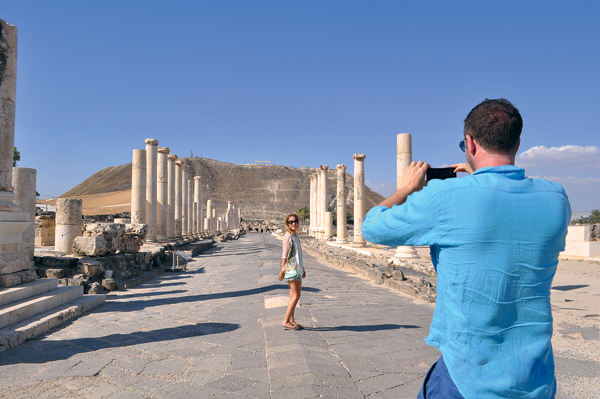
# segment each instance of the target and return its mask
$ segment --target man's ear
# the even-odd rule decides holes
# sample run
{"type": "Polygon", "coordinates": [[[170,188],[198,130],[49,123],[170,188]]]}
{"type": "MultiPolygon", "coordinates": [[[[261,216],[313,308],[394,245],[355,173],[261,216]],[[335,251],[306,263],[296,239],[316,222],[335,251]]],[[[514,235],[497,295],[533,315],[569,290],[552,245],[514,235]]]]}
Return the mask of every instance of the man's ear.
{"type": "Polygon", "coordinates": [[[468,144],[466,150],[471,154],[469,155],[474,156],[476,154],[477,150],[477,145],[473,139],[470,135],[466,135],[465,138],[465,139],[468,144]]]}

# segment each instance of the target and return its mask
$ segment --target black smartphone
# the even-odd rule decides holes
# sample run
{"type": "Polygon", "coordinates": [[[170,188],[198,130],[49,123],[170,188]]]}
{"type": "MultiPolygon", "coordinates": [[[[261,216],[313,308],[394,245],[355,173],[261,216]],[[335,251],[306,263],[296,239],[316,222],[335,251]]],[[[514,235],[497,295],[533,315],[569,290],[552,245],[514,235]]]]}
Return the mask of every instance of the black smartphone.
{"type": "Polygon", "coordinates": [[[431,168],[431,167],[427,169],[426,178],[428,180],[436,179],[440,179],[455,178],[457,175],[454,171],[455,168],[451,167],[443,168],[431,168]]]}

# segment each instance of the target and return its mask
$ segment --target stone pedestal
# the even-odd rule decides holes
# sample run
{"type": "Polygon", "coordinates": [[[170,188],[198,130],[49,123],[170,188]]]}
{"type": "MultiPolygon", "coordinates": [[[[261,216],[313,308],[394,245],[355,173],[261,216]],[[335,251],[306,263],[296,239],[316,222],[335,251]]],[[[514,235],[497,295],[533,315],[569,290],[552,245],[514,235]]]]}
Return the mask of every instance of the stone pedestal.
{"type": "Polygon", "coordinates": [[[365,154],[354,154],[354,211],[354,235],[353,246],[359,247],[363,247],[367,244],[362,235],[362,222],[365,215],[365,207],[364,203],[365,199],[365,188],[364,165],[365,154]]]}
{"type": "MultiPolygon", "coordinates": [[[[407,133],[402,133],[397,135],[397,188],[401,188],[404,172],[406,169],[412,162],[412,141],[411,134],[407,133]]],[[[394,258],[419,258],[415,246],[398,246],[394,258]]]]}
{"type": "Polygon", "coordinates": [[[82,236],[82,199],[57,198],[56,205],[55,250],[59,252],[69,253],[73,253],[73,243],[76,237],[82,236]]]}
{"type": "Polygon", "coordinates": [[[167,210],[167,236],[170,241],[174,241],[176,236],[175,231],[175,171],[176,167],[175,162],[178,157],[174,154],[168,154],[168,165],[167,169],[168,179],[168,197],[167,201],[168,205],[167,210]]]}
{"type": "Polygon", "coordinates": [[[167,235],[168,203],[168,162],[169,148],[163,147],[158,148],[157,165],[157,240],[162,243],[167,243],[169,240],[167,235]]]}
{"type": "Polygon", "coordinates": [[[182,239],[182,169],[183,163],[180,159],[175,162],[176,167],[175,168],[175,235],[177,239],[182,239]]]}
{"type": "Polygon", "coordinates": [[[137,224],[146,224],[146,150],[133,149],[132,167],[131,206],[131,222],[137,224]]]}
{"type": "Polygon", "coordinates": [[[148,233],[145,239],[149,242],[157,242],[157,152],[158,140],[151,138],[145,139],[146,147],[146,223],[148,226],[148,233]]]}
{"type": "Polygon", "coordinates": [[[346,183],[345,181],[346,165],[336,165],[337,175],[337,200],[336,198],[337,206],[337,232],[336,243],[347,243],[346,214],[346,183]]]}

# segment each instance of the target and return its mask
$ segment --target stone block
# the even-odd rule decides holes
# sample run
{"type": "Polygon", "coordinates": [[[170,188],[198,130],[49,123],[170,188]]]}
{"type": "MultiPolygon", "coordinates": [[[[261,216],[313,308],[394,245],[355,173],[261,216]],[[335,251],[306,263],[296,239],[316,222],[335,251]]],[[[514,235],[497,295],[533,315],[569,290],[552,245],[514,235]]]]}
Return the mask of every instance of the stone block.
{"type": "Polygon", "coordinates": [[[20,271],[12,274],[0,275],[0,288],[9,288],[24,283],[35,281],[38,277],[37,273],[35,269],[28,269],[30,270],[20,271]]]}
{"type": "Polygon", "coordinates": [[[108,245],[107,241],[102,237],[98,237],[85,236],[81,237],[76,237],[73,243],[73,251],[79,255],[94,256],[100,256],[105,255],[111,253],[111,250],[108,245]]]}
{"type": "Polygon", "coordinates": [[[103,275],[105,270],[100,261],[95,259],[87,258],[81,258],[78,263],[78,273],[85,275],[87,277],[97,277],[103,275]]]}
{"type": "Polygon", "coordinates": [[[586,242],[590,241],[591,225],[569,225],[566,240],[568,242],[586,242]]]}
{"type": "Polygon", "coordinates": [[[44,266],[54,268],[73,268],[77,266],[79,259],[74,257],[65,257],[43,256],[41,264],[44,266]]]}
{"type": "Polygon", "coordinates": [[[93,283],[92,283],[88,291],[88,294],[101,294],[104,292],[104,288],[100,283],[96,282],[95,282],[93,283]]]}
{"type": "Polygon", "coordinates": [[[33,262],[29,259],[28,255],[20,251],[9,251],[7,252],[0,253],[0,274],[4,275],[9,274],[15,273],[20,271],[29,269],[33,266],[33,262]]]}
{"type": "Polygon", "coordinates": [[[102,282],[102,286],[106,289],[110,291],[114,291],[118,289],[117,284],[115,280],[111,278],[107,278],[109,279],[103,279],[102,282]]]}
{"type": "Polygon", "coordinates": [[[48,268],[50,269],[45,269],[45,273],[44,274],[46,278],[61,279],[65,277],[66,275],[66,270],[64,269],[52,269],[48,268]]]}

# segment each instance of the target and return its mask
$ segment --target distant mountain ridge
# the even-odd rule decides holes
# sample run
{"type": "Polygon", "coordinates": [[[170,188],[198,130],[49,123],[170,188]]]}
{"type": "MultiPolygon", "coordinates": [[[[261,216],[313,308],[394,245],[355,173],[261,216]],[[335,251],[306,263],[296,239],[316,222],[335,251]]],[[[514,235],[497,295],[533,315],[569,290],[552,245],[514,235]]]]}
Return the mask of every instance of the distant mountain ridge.
{"type": "MultiPolygon", "coordinates": [[[[296,212],[304,206],[309,206],[310,196],[310,177],[317,169],[304,167],[300,169],[286,166],[266,164],[232,164],[205,158],[181,158],[185,164],[190,166],[192,176],[202,176],[202,208],[206,209],[206,200],[211,199],[218,213],[223,213],[227,208],[228,200],[241,209],[243,218],[253,220],[267,220],[280,219],[292,212],[296,212]]],[[[72,189],[59,197],[64,198],[76,198],[77,196],[131,190],[131,163],[100,170],[72,189]]],[[[328,204],[336,211],[337,173],[336,168],[328,170],[328,204]]],[[[353,214],[354,178],[346,172],[346,209],[353,214]]],[[[382,195],[366,187],[365,192],[366,197],[365,206],[367,211],[385,199],[382,195]]]]}

